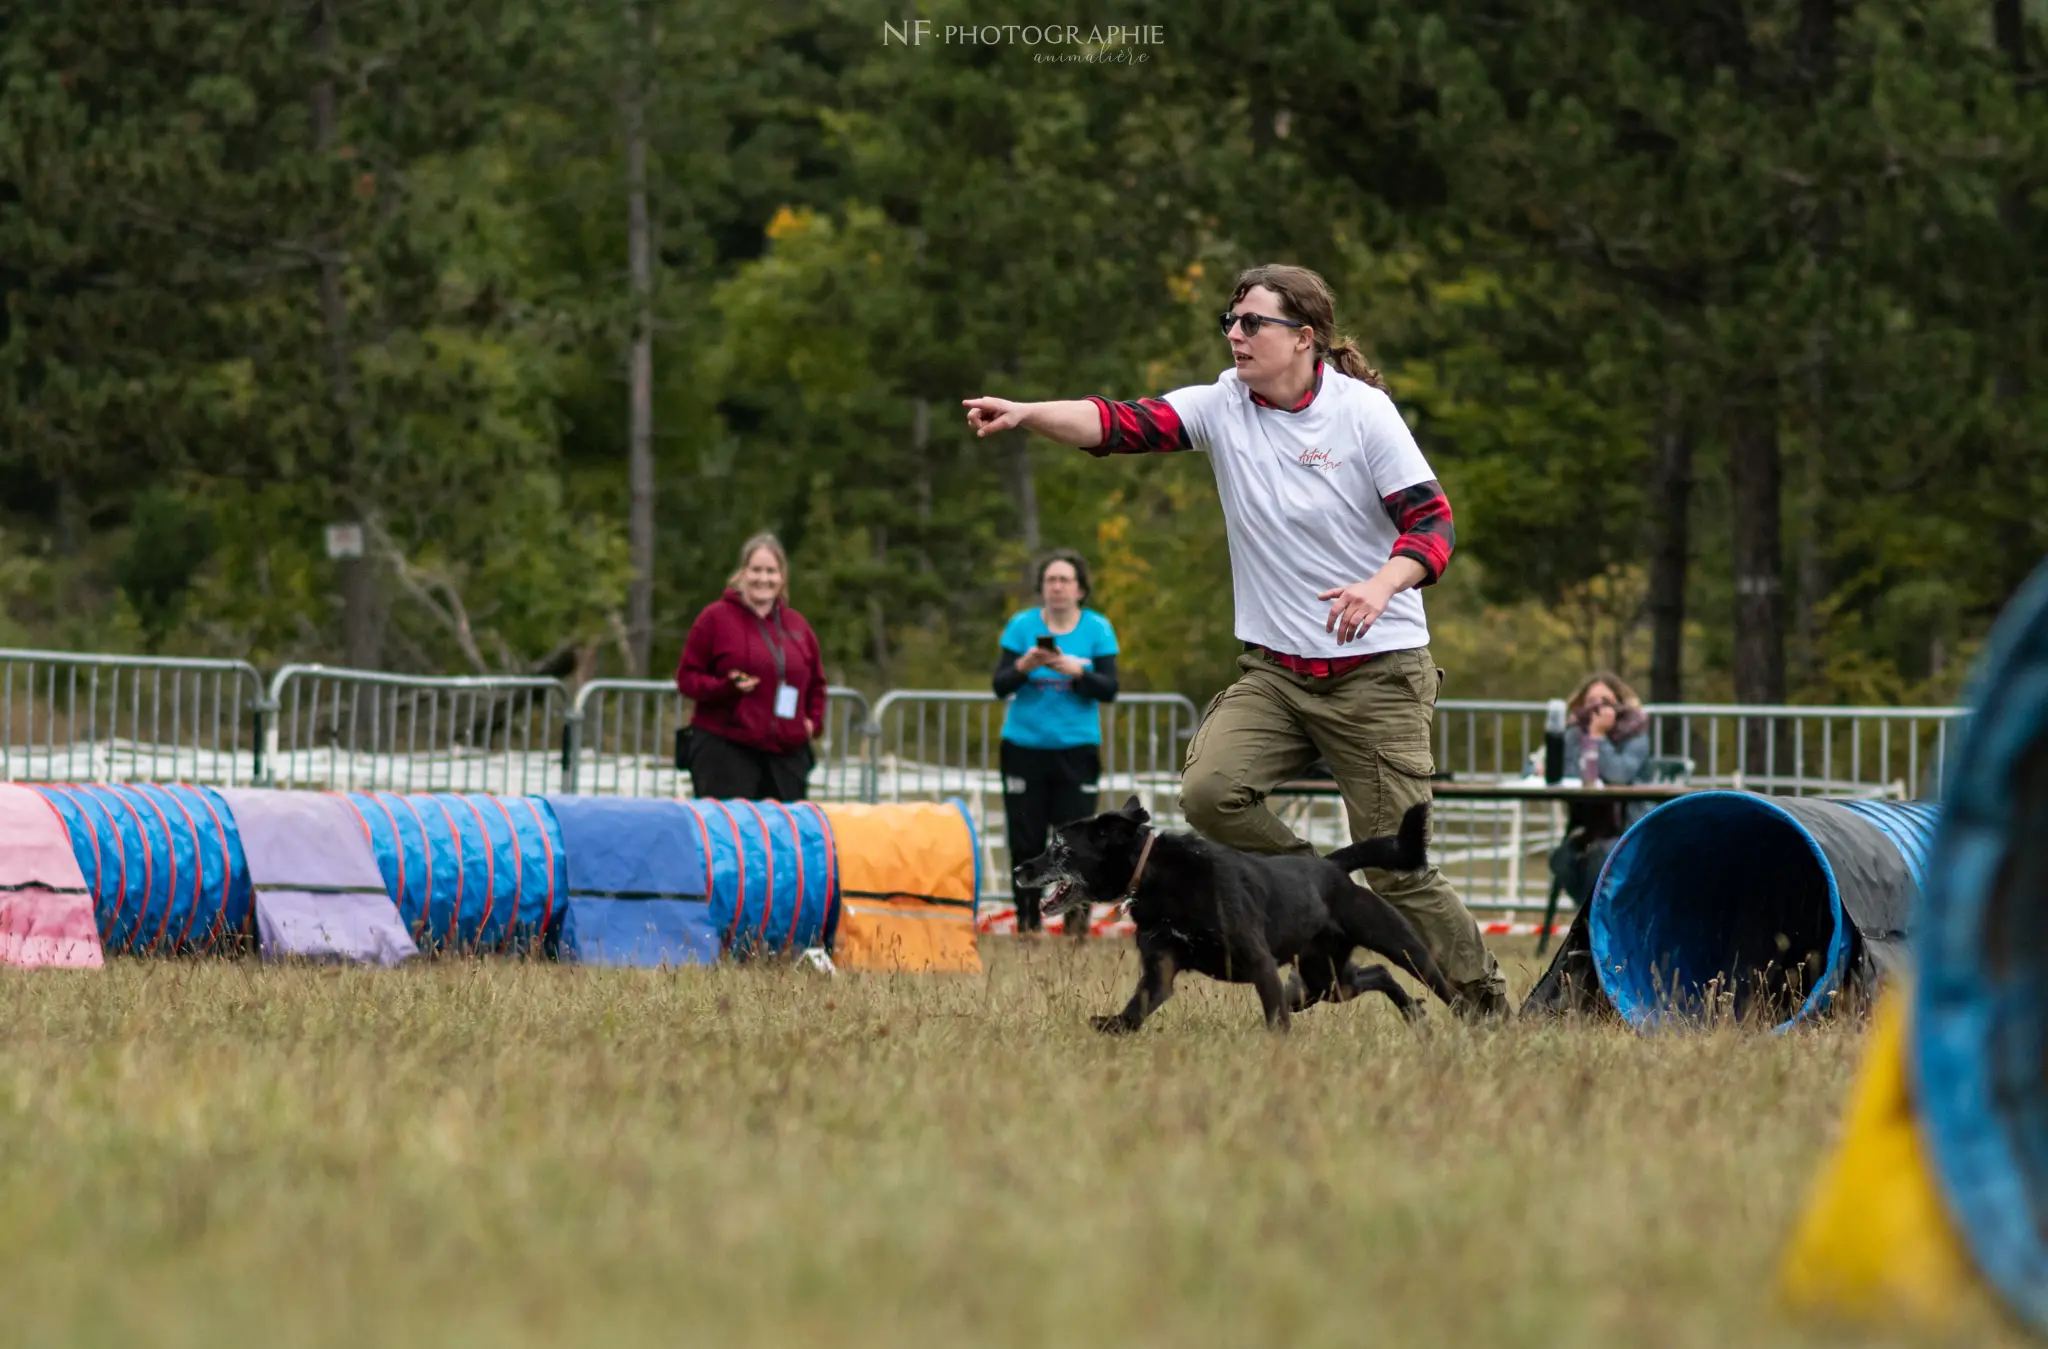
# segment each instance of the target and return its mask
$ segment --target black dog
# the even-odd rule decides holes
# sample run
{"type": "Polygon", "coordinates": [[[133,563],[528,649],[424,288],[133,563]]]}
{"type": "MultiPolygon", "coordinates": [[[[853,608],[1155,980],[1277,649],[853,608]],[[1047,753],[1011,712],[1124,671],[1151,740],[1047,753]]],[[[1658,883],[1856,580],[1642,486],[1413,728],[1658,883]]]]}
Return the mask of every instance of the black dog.
{"type": "Polygon", "coordinates": [[[1093,1018],[1094,1027],[1109,1034],[1133,1031],[1170,996],[1177,972],[1189,969],[1226,982],[1251,983],[1257,988],[1269,1028],[1287,1029],[1291,1012],[1323,1000],[1342,1000],[1367,992],[1382,992],[1411,1020],[1421,1012],[1385,967],[1352,965],[1352,949],[1362,946],[1402,965],[1449,1005],[1457,996],[1409,922],[1380,896],[1353,881],[1348,872],[1362,868],[1413,870],[1426,862],[1427,805],[1417,805],[1405,815],[1398,835],[1370,838],[1328,855],[1252,855],[1190,834],[1158,832],[1134,795],[1122,809],[1054,828],[1046,853],[1015,868],[1017,884],[1046,887],[1041,910],[1047,917],[1096,900],[1128,899],[1143,969],[1137,991],[1121,1014],[1093,1018]],[[1281,965],[1299,963],[1300,983],[1282,979],[1281,965]]]}

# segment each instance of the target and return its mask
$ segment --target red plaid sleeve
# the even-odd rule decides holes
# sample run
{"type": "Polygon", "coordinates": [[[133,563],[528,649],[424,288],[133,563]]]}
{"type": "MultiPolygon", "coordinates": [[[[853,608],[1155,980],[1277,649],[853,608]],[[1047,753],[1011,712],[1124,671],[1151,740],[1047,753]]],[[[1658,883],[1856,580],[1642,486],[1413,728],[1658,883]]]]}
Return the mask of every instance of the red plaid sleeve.
{"type": "Polygon", "coordinates": [[[1450,560],[1455,544],[1455,532],[1451,508],[1437,481],[1427,480],[1384,498],[1382,503],[1401,534],[1392,548],[1392,555],[1410,557],[1422,564],[1426,573],[1422,585],[1432,584],[1441,577],[1450,560]]]}
{"type": "Polygon", "coordinates": [[[1192,445],[1182,420],[1167,401],[1155,398],[1118,402],[1092,396],[1101,418],[1102,438],[1100,444],[1088,450],[1091,455],[1102,457],[1112,454],[1169,452],[1192,449],[1192,445]]]}

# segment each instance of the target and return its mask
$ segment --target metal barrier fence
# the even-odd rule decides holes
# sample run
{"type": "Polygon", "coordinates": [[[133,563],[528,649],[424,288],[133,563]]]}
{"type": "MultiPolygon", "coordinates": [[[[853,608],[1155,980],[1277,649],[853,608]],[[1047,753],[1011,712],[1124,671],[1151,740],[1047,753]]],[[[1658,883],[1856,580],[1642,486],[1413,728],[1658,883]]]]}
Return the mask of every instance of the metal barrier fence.
{"type": "MultiPolygon", "coordinates": [[[[1947,756],[1969,712],[1963,708],[1835,708],[1725,704],[1655,704],[1644,707],[1650,719],[1653,755],[1692,759],[1692,782],[1791,795],[1879,795],[1902,799],[1939,794],[1947,756]]],[[[1546,704],[1538,702],[1444,700],[1436,709],[1437,767],[1463,778],[1514,778],[1541,764],[1546,704]]]]}
{"type": "MultiPolygon", "coordinates": [[[[1779,794],[1903,799],[1939,793],[1949,751],[1958,740],[1966,708],[1829,708],[1699,704],[1647,705],[1653,756],[1689,761],[1691,784],[1779,794]]],[[[1434,853],[1471,907],[1492,910],[1540,909],[1548,898],[1548,854],[1564,836],[1566,809],[1557,803],[1443,801],[1435,810],[1434,853]]],[[[1541,773],[1546,703],[1446,699],[1437,707],[1435,727],[1437,768],[1462,780],[1509,780],[1541,773]]],[[[1334,802],[1290,802],[1295,828],[1326,848],[1349,840],[1334,802]]]]}
{"type": "MultiPolygon", "coordinates": [[[[640,796],[687,795],[688,779],[674,768],[675,731],[687,721],[687,703],[667,681],[595,680],[571,697],[558,681],[536,678],[426,678],[298,665],[281,668],[269,684],[246,662],[0,649],[0,778],[12,780],[161,781],[330,789],[447,790],[640,796]]],[[[1681,704],[1649,707],[1655,755],[1690,759],[1693,783],[1777,793],[1907,798],[1938,793],[1966,708],[1832,708],[1681,704]]],[[[871,706],[857,690],[834,686],[811,791],[816,799],[882,801],[964,798],[978,825],[990,895],[1007,896],[1009,871],[999,758],[1002,703],[987,691],[890,691],[871,706]]],[[[1545,856],[1563,834],[1563,808],[1531,803],[1440,800],[1435,813],[1434,856],[1475,909],[1534,909],[1548,896],[1545,856]]],[[[1178,827],[1180,767],[1200,714],[1178,693],[1127,693],[1103,709],[1101,801],[1110,806],[1135,793],[1164,825],[1178,827]]],[[[1544,702],[1444,700],[1435,718],[1437,768],[1463,780],[1514,779],[1541,768],[1544,702]]],[[[1340,802],[1330,798],[1274,798],[1274,810],[1321,850],[1349,839],[1340,802]]]]}
{"type": "Polygon", "coordinates": [[[415,677],[305,665],[284,666],[271,681],[266,765],[271,786],[330,790],[447,791],[529,794],[549,791],[554,783],[556,728],[569,707],[565,687],[553,679],[530,677],[415,677]]]}
{"type": "MultiPolygon", "coordinates": [[[[1691,782],[1782,794],[1910,798],[1916,783],[1934,791],[1965,709],[1837,709],[1724,705],[1650,706],[1653,755],[1692,759],[1691,782]]],[[[957,794],[967,801],[981,834],[987,893],[999,901],[1008,897],[1009,861],[997,763],[998,701],[980,692],[897,691],[877,703],[871,800],[934,799],[957,794]]],[[[1440,799],[1432,813],[1432,857],[1471,907],[1488,911],[1540,910],[1549,896],[1548,855],[1564,837],[1566,811],[1559,803],[1440,799]]],[[[1177,694],[1131,695],[1112,705],[1105,716],[1124,719],[1125,736],[1106,732],[1101,804],[1110,807],[1134,792],[1168,828],[1181,825],[1178,803],[1181,758],[1198,717],[1192,704],[1177,694]],[[1171,723],[1148,728],[1144,749],[1131,748],[1113,769],[1112,748],[1134,737],[1138,714],[1157,718],[1170,707],[1171,723]]],[[[1436,710],[1437,767],[1463,780],[1511,780],[1540,771],[1546,703],[1445,701],[1436,710]]],[[[1292,829],[1325,852],[1351,841],[1342,802],[1332,797],[1275,797],[1271,806],[1292,829]]]]}
{"type": "MultiPolygon", "coordinates": [[[[562,747],[562,790],[569,794],[672,797],[690,795],[689,775],[675,767],[676,734],[687,722],[688,704],[674,684],[665,681],[612,679],[587,682],[578,692],[564,720],[562,747]]],[[[826,719],[819,758],[809,777],[812,799],[854,801],[866,799],[869,705],[863,694],[849,687],[828,686],[826,719]]]]}
{"type": "MultiPolygon", "coordinates": [[[[1513,916],[1517,910],[1542,910],[1548,894],[1547,856],[1565,836],[1563,806],[1517,800],[1437,799],[1431,809],[1431,857],[1470,908],[1513,916]]],[[[1332,797],[1276,796],[1267,802],[1284,823],[1324,853],[1350,843],[1352,839],[1342,802],[1332,797]]]]}
{"type": "Polygon", "coordinates": [[[261,677],[253,666],[240,661],[162,658],[0,649],[0,778],[11,780],[126,781],[177,780],[215,785],[245,784],[261,780],[264,694],[261,677]]]}

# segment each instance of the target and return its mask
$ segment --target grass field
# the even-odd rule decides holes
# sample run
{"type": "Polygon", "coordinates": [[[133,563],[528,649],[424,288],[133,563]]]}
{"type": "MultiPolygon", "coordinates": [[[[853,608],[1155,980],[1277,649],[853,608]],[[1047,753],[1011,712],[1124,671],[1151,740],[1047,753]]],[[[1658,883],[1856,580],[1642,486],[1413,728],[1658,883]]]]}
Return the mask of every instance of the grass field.
{"type": "MultiPolygon", "coordinates": [[[[1141,1037],[1109,1042],[1085,1029],[1085,1014],[1120,1005],[1135,967],[1127,947],[986,942],[986,977],[829,977],[789,968],[650,973],[456,963],[387,973],[121,961],[99,974],[11,974],[0,982],[8,1045],[0,1064],[0,1340],[21,1344],[524,1345],[600,1344],[1689,1346],[1914,1343],[1784,1320],[1768,1302],[1775,1259],[1837,1118],[1859,1045],[1853,1026],[1775,1037],[1740,1031],[1654,1038],[1583,1026],[1468,1031],[1442,1016],[1410,1032],[1381,1001],[1309,1012],[1285,1041],[1258,1030],[1255,996],[1193,978],[1141,1037]]],[[[2022,1342],[1987,1309],[1956,1343],[2022,1342]]],[[[1509,955],[1519,991],[1532,962],[1509,955]]]]}

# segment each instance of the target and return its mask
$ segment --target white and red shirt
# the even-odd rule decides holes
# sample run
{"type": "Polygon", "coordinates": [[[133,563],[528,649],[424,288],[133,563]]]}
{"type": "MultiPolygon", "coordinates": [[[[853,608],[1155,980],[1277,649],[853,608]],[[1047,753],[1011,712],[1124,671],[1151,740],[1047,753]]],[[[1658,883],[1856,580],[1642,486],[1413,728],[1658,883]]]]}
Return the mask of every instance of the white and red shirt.
{"type": "Polygon", "coordinates": [[[1331,602],[1316,598],[1321,592],[1370,578],[1395,555],[1412,557],[1425,568],[1424,586],[1440,578],[1454,548],[1453,516],[1433,473],[1391,398],[1383,390],[1318,363],[1315,383],[1299,405],[1282,409],[1248,390],[1234,369],[1224,371],[1213,384],[1184,387],[1160,398],[1121,402],[1094,398],[1102,415],[1103,439],[1091,455],[1199,450],[1209,453],[1226,521],[1235,592],[1236,636],[1278,653],[1325,661],[1420,647],[1430,641],[1422,597],[1414,587],[1397,594],[1367,632],[1343,647],[1326,627],[1331,602]]]}

